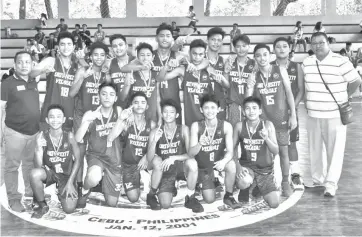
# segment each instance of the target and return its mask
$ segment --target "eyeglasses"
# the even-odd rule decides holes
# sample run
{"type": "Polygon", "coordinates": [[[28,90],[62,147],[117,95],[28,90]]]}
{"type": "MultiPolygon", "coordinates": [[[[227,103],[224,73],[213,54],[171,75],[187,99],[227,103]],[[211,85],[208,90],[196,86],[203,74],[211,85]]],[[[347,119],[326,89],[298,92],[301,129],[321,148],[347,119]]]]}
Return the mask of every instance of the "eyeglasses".
{"type": "Polygon", "coordinates": [[[312,42],[311,45],[316,46],[324,46],[326,42],[312,42]]]}

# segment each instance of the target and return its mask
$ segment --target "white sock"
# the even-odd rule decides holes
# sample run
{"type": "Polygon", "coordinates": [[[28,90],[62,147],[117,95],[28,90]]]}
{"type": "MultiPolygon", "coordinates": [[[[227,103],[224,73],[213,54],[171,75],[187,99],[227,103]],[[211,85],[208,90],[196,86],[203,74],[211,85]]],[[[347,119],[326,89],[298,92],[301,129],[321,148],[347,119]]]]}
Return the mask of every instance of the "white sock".
{"type": "Polygon", "coordinates": [[[89,188],[88,191],[86,188],[85,190],[83,186],[82,188],[82,195],[84,195],[88,193],[89,192],[89,188]]]}
{"type": "Polygon", "coordinates": [[[187,188],[186,195],[190,196],[189,197],[193,195],[194,195],[195,191],[196,190],[191,190],[187,188]]]}
{"type": "Polygon", "coordinates": [[[295,174],[300,174],[300,170],[299,166],[298,161],[290,161],[290,170],[291,172],[290,173],[292,174],[297,173],[295,174]]]}

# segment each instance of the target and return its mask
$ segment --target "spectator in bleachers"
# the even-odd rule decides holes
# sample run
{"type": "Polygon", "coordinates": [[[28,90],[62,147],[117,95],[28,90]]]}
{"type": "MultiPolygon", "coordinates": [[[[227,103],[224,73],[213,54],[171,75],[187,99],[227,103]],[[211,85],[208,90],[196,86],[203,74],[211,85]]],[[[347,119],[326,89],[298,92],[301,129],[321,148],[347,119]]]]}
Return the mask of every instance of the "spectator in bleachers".
{"type": "Polygon", "coordinates": [[[91,34],[89,30],[87,30],[87,24],[83,24],[82,26],[83,30],[80,33],[82,41],[84,42],[87,47],[89,47],[92,42],[91,38],[91,34]]]}
{"type": "Polygon", "coordinates": [[[1,106],[2,116],[1,123],[0,142],[4,139],[5,161],[4,177],[6,190],[10,208],[14,211],[19,212],[24,212],[25,208],[22,204],[22,194],[18,192],[19,182],[19,168],[21,163],[24,185],[26,198],[33,198],[33,192],[30,185],[30,181],[29,177],[31,170],[34,166],[33,162],[36,143],[36,139],[39,129],[40,108],[39,99],[39,93],[37,89],[37,83],[33,78],[28,77],[34,65],[30,53],[25,51],[20,51],[15,54],[14,60],[15,74],[1,83],[1,106]]]}
{"type": "Polygon", "coordinates": [[[32,40],[31,39],[27,39],[26,41],[27,43],[24,48],[23,50],[29,52],[31,52],[32,42],[32,40]]]}
{"type": "Polygon", "coordinates": [[[42,26],[46,26],[46,22],[48,19],[46,14],[45,13],[41,13],[40,18],[41,19],[39,19],[42,26]]]}
{"type": "Polygon", "coordinates": [[[74,43],[75,41],[74,47],[75,45],[75,50],[73,51],[77,52],[79,50],[83,49],[83,45],[79,35],[75,35],[74,38],[74,43]]]}
{"type": "Polygon", "coordinates": [[[46,47],[48,55],[54,57],[55,57],[56,53],[56,46],[57,42],[56,41],[53,33],[51,33],[49,39],[47,41],[46,47]]]}
{"type": "Polygon", "coordinates": [[[312,49],[311,48],[308,52],[309,57],[310,56],[314,55],[314,53],[312,49]]]}
{"type": "Polygon", "coordinates": [[[340,50],[339,53],[341,55],[345,57],[349,57],[347,55],[346,48],[345,50],[344,48],[340,50]]]}
{"type": "Polygon", "coordinates": [[[37,29],[37,33],[34,37],[35,41],[39,44],[43,44],[43,43],[45,40],[45,35],[43,31],[42,33],[42,28],[40,27],[38,28],[37,29]]]}
{"type": "Polygon", "coordinates": [[[57,30],[54,32],[53,33],[55,38],[58,38],[59,33],[61,32],[61,27],[57,26],[55,29],[57,30]]]}
{"type": "Polygon", "coordinates": [[[353,50],[351,48],[352,44],[351,42],[347,42],[346,45],[345,49],[347,57],[349,58],[352,63],[354,63],[354,57],[353,50]]]}
{"type": "Polygon", "coordinates": [[[60,21],[60,25],[59,23],[57,27],[60,27],[60,31],[63,32],[64,31],[68,31],[68,26],[69,25],[65,24],[65,22],[64,18],[61,18],[60,21]]]}
{"type": "Polygon", "coordinates": [[[98,24],[97,27],[98,28],[94,35],[94,42],[100,41],[98,42],[104,42],[105,36],[106,38],[106,34],[102,29],[102,24],[98,24]]]}
{"type": "Polygon", "coordinates": [[[326,33],[326,31],[322,24],[322,22],[317,22],[314,28],[313,33],[320,32],[326,33]]]}
{"type": "Polygon", "coordinates": [[[11,68],[7,71],[9,72],[7,72],[2,75],[1,82],[2,82],[14,74],[15,70],[14,72],[14,68],[11,68]]]}
{"type": "Polygon", "coordinates": [[[41,61],[46,53],[45,47],[41,44],[39,44],[36,40],[32,40],[32,42],[31,53],[35,60],[33,61],[39,62],[41,61]]]}
{"type": "Polygon", "coordinates": [[[360,63],[362,63],[362,47],[361,47],[357,49],[356,58],[355,56],[355,60],[356,64],[355,62],[356,65],[360,63]]]}
{"type": "Polygon", "coordinates": [[[79,24],[75,24],[75,29],[72,33],[73,37],[75,38],[77,35],[77,39],[75,40],[76,46],[79,46],[77,47],[82,48],[82,42],[81,37],[80,26],[79,24]]]}
{"type": "Polygon", "coordinates": [[[294,58],[295,52],[293,51],[292,50],[289,54],[289,60],[294,61],[295,61],[294,58]]]}
{"type": "Polygon", "coordinates": [[[303,44],[304,52],[306,52],[306,42],[304,38],[303,40],[303,34],[302,23],[301,21],[297,21],[296,26],[293,33],[294,34],[293,38],[293,42],[292,51],[295,50],[296,46],[300,44],[301,43],[303,44]]]}
{"type": "Polygon", "coordinates": [[[179,36],[180,30],[180,29],[176,24],[176,23],[174,20],[172,23],[172,36],[175,41],[179,36]]]}
{"type": "Polygon", "coordinates": [[[230,52],[232,53],[234,52],[234,48],[233,43],[232,44],[234,38],[237,36],[242,34],[240,30],[239,28],[238,30],[238,24],[236,23],[233,24],[233,28],[230,32],[230,52]]]}

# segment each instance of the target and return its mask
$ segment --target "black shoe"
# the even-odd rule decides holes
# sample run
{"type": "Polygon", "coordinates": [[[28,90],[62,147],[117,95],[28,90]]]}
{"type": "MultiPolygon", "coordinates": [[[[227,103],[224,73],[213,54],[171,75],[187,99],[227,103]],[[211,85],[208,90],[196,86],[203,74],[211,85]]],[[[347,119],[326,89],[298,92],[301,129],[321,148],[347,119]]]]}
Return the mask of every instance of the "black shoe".
{"type": "Polygon", "coordinates": [[[93,192],[97,192],[102,193],[102,180],[97,184],[98,185],[94,187],[90,190],[93,192]]]}
{"type": "Polygon", "coordinates": [[[82,193],[81,195],[78,199],[76,208],[85,208],[86,206],[87,199],[91,192],[89,189],[88,193],[83,195],[82,193]]]}
{"type": "Polygon", "coordinates": [[[150,206],[151,210],[161,210],[161,207],[156,197],[156,195],[152,194],[147,194],[146,204],[150,206]]]}
{"type": "Polygon", "coordinates": [[[233,209],[241,208],[241,204],[237,202],[236,201],[233,196],[230,196],[226,198],[225,196],[223,199],[224,204],[228,206],[233,209]]]}
{"type": "Polygon", "coordinates": [[[261,197],[261,193],[259,187],[257,186],[256,185],[252,191],[252,196],[255,198],[261,197]]]}
{"type": "Polygon", "coordinates": [[[41,218],[49,211],[49,207],[50,206],[46,205],[42,207],[40,206],[39,206],[36,208],[35,208],[33,213],[31,217],[32,218],[40,219],[41,218]]]}
{"type": "Polygon", "coordinates": [[[204,210],[203,206],[200,204],[199,200],[194,197],[194,195],[193,194],[190,198],[188,195],[185,198],[185,202],[184,206],[187,208],[192,209],[193,212],[198,213],[203,212],[204,210]]]}
{"type": "Polygon", "coordinates": [[[238,196],[238,201],[241,202],[249,202],[249,189],[251,188],[246,188],[248,189],[240,190],[238,196]]]}

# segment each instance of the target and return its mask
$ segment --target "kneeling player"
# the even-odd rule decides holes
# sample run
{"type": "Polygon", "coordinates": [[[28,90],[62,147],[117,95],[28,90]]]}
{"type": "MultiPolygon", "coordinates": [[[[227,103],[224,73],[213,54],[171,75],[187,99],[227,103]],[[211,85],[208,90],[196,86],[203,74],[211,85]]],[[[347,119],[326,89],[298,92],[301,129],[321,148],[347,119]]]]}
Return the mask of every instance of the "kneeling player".
{"type": "Polygon", "coordinates": [[[231,124],[225,121],[217,119],[217,115],[220,110],[220,106],[219,102],[214,95],[206,95],[200,99],[200,107],[205,119],[192,123],[191,131],[189,156],[194,157],[198,165],[198,181],[201,187],[203,198],[206,203],[212,203],[216,200],[214,169],[220,172],[225,170],[225,184],[226,192],[223,199],[224,203],[234,209],[240,207],[232,195],[235,182],[236,170],[236,166],[234,160],[232,160],[233,154],[232,134],[233,130],[231,124]]]}
{"type": "Polygon", "coordinates": [[[76,138],[77,142],[82,142],[85,137],[88,141],[87,158],[88,167],[82,190],[82,195],[78,201],[78,207],[83,208],[86,206],[86,200],[90,193],[90,189],[98,185],[98,184],[102,179],[102,193],[104,194],[107,205],[112,206],[116,206],[117,205],[121,184],[121,174],[119,166],[120,165],[119,148],[118,140],[111,142],[107,141],[107,137],[111,130],[114,126],[120,115],[122,110],[119,106],[113,106],[117,99],[116,92],[117,92],[116,85],[113,83],[103,82],[99,87],[100,106],[95,110],[87,111],[82,118],[82,122],[76,134],[76,138]]]}
{"type": "MultiPolygon", "coordinates": [[[[147,148],[150,131],[156,127],[155,122],[145,117],[145,112],[148,107],[146,94],[139,91],[132,94],[130,98],[131,107],[125,110],[122,115],[118,120],[115,126],[108,137],[108,141],[114,141],[121,133],[121,140],[123,141],[122,160],[122,167],[123,183],[128,200],[133,203],[138,201],[140,196],[141,178],[141,170],[151,169],[151,167],[148,163],[147,156],[147,148]],[[131,124],[127,119],[133,116],[133,120],[131,124]]],[[[148,184],[143,180],[145,189],[148,189],[148,184]]]]}
{"type": "Polygon", "coordinates": [[[202,212],[203,210],[202,206],[194,196],[193,196],[197,180],[197,165],[195,160],[190,158],[187,154],[189,147],[189,128],[185,125],[176,124],[176,120],[180,113],[180,109],[174,101],[169,99],[161,102],[162,117],[164,125],[151,131],[149,141],[147,157],[149,162],[152,162],[153,169],[151,183],[151,188],[150,192],[147,196],[147,204],[154,210],[158,210],[159,204],[155,196],[158,188],[158,197],[162,208],[168,209],[171,205],[175,188],[175,182],[179,172],[179,168],[184,166],[182,160],[187,164],[186,167],[194,166],[194,169],[186,169],[187,176],[188,194],[185,200],[185,206],[191,209],[195,212],[202,212]]]}
{"type": "Polygon", "coordinates": [[[242,154],[236,166],[236,183],[240,191],[238,200],[248,202],[249,200],[249,187],[255,182],[258,189],[266,202],[268,203],[271,208],[276,208],[279,204],[279,194],[274,179],[274,156],[278,154],[279,150],[276,138],[276,133],[273,124],[269,121],[259,119],[262,112],[260,99],[253,97],[247,97],[243,103],[244,113],[246,117],[245,121],[237,123],[234,132],[234,148],[240,143],[242,150],[242,154]]]}
{"type": "Polygon", "coordinates": [[[61,203],[62,208],[65,213],[71,213],[75,210],[77,203],[77,193],[74,185],[76,176],[79,166],[80,158],[79,160],[80,153],[79,148],[72,132],[63,131],[62,126],[66,120],[63,107],[59,105],[49,105],[47,116],[45,119],[49,125],[49,129],[39,134],[37,140],[37,145],[35,153],[36,158],[35,162],[37,168],[33,169],[30,176],[30,182],[34,195],[39,206],[34,209],[33,218],[40,218],[50,210],[44,198],[44,183],[48,186],[55,182],[58,190],[58,197],[61,203]]]}

